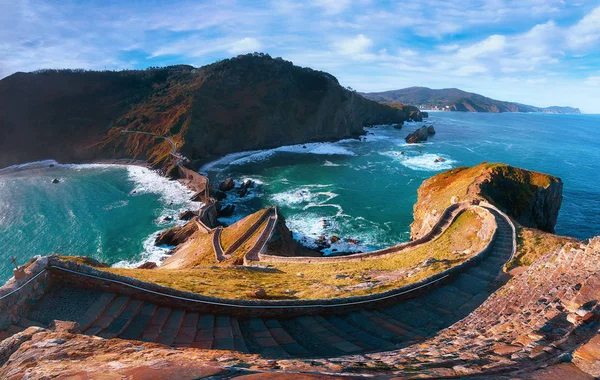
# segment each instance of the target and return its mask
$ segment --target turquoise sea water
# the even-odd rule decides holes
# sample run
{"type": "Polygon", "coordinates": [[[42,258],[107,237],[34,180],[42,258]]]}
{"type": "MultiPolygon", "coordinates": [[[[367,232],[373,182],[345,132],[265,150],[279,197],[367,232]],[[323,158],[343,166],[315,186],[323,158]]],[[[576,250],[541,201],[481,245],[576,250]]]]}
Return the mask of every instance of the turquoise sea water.
{"type": "Polygon", "coordinates": [[[227,200],[237,205],[237,211],[230,221],[270,204],[279,205],[296,237],[311,245],[319,235],[359,239],[362,244],[356,245],[341,242],[331,247],[339,251],[369,250],[408,240],[413,206],[416,200],[416,191],[422,181],[440,171],[463,165],[475,165],[484,161],[505,163],[558,176],[564,181],[564,198],[556,229],[557,233],[584,239],[600,234],[600,115],[581,115],[453,113],[433,112],[425,123],[409,123],[399,130],[384,126],[368,129],[367,141],[347,140],[335,143],[309,144],[262,151],[234,154],[206,165],[201,169],[216,181],[231,176],[239,180],[251,178],[260,184],[249,197],[239,199],[232,193],[227,200]],[[436,126],[437,134],[424,144],[406,145],[403,137],[424,124],[436,126]],[[438,157],[446,158],[445,162],[433,162],[438,157]],[[324,225],[323,219],[330,221],[331,225],[324,225]]]}
{"type": "MultiPolygon", "coordinates": [[[[564,199],[557,226],[557,233],[584,239],[600,233],[600,116],[590,115],[432,113],[426,123],[409,123],[400,130],[385,126],[370,128],[365,141],[347,140],[334,143],[317,143],[234,154],[208,164],[201,169],[215,181],[232,175],[237,181],[252,178],[259,184],[242,200],[231,192],[227,201],[237,205],[236,213],[223,221],[231,222],[268,205],[279,206],[296,237],[310,246],[320,235],[359,239],[361,244],[336,243],[329,251],[365,251],[408,240],[416,191],[422,181],[440,171],[461,165],[474,165],[484,161],[498,161],[559,176],[564,180],[564,199]],[[404,136],[424,124],[436,126],[437,134],[425,144],[411,145],[404,144],[404,136]],[[433,162],[438,157],[446,158],[445,162],[433,162]],[[323,225],[325,218],[332,224],[323,225]]],[[[191,193],[176,182],[166,180],[146,168],[102,165],[57,165],[50,169],[47,162],[21,170],[0,170],[0,283],[11,277],[10,256],[16,256],[20,265],[33,256],[54,253],[91,256],[114,265],[133,266],[147,260],[155,261],[164,256],[165,248],[152,247],[157,232],[174,224],[163,220],[164,216],[176,216],[180,210],[193,207],[188,200],[191,193]],[[60,179],[60,184],[51,184],[54,178],[60,179]]]]}
{"type": "Polygon", "coordinates": [[[180,210],[190,206],[188,200],[190,192],[178,183],[168,180],[145,168],[132,166],[98,165],[57,165],[52,168],[48,167],[52,162],[29,165],[21,170],[9,169],[0,172],[0,279],[2,283],[12,275],[10,257],[17,257],[17,263],[22,264],[35,255],[58,253],[68,255],[87,255],[108,263],[123,266],[132,266],[149,259],[157,259],[165,252],[165,248],[154,247],[153,242],[157,232],[175,224],[162,220],[166,216],[176,216],[180,210]],[[60,183],[52,184],[54,178],[60,179],[60,183]]]}

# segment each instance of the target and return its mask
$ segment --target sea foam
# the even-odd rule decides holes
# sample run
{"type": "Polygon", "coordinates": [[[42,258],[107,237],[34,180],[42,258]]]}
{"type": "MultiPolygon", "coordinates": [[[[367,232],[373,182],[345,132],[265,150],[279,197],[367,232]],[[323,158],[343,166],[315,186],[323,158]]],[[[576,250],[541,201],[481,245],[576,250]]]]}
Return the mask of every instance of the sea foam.
{"type": "Polygon", "coordinates": [[[267,160],[273,157],[279,152],[303,154],[353,156],[357,154],[344,145],[357,140],[346,139],[337,142],[329,143],[322,142],[292,145],[284,146],[272,149],[251,151],[229,154],[217,160],[205,164],[200,170],[203,172],[220,170],[229,165],[245,165],[251,163],[259,162],[267,160]]]}

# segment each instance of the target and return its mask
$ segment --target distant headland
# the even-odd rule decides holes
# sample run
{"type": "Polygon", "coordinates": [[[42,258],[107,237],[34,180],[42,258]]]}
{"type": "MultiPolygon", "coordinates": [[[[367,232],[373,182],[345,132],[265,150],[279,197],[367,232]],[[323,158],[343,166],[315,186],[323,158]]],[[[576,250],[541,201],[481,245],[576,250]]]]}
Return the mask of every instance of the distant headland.
{"type": "Polygon", "coordinates": [[[479,94],[467,92],[456,88],[434,89],[423,87],[410,87],[408,88],[380,92],[362,93],[362,95],[368,99],[388,104],[410,104],[417,105],[420,109],[450,111],[475,112],[489,112],[493,113],[512,112],[524,112],[529,113],[533,112],[557,114],[582,114],[578,108],[563,106],[539,107],[517,103],[492,99],[479,94]]]}

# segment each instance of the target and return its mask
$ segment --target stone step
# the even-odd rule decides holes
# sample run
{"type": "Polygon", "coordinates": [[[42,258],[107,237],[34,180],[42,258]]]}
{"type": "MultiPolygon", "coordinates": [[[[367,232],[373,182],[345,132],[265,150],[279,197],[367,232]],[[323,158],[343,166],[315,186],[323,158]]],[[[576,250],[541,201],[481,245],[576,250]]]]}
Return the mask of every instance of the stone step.
{"type": "Polygon", "coordinates": [[[288,353],[293,357],[305,357],[310,356],[310,352],[300,345],[283,327],[278,320],[271,319],[264,322],[274,340],[288,353]]]}
{"type": "Polygon", "coordinates": [[[96,319],[100,317],[100,316],[115,297],[115,294],[111,292],[103,292],[86,311],[82,317],[77,321],[80,327],[81,331],[85,331],[96,319]]]}
{"type": "Polygon", "coordinates": [[[441,309],[448,310],[458,309],[462,305],[468,301],[472,296],[463,292],[452,284],[447,285],[439,288],[435,291],[425,295],[419,299],[422,304],[429,304],[441,309]]]}
{"type": "Polygon", "coordinates": [[[336,334],[327,328],[328,324],[322,325],[319,320],[311,316],[309,317],[299,317],[300,323],[305,324],[309,332],[313,333],[321,340],[330,346],[346,354],[359,352],[363,351],[362,347],[356,345],[347,340],[342,336],[336,334]]]}
{"type": "Polygon", "coordinates": [[[248,353],[249,351],[243,336],[240,328],[238,319],[231,316],[231,322],[232,332],[234,343],[234,350],[239,352],[248,353]]]}
{"type": "Polygon", "coordinates": [[[385,313],[380,310],[373,310],[372,313],[387,321],[389,323],[399,328],[398,332],[405,336],[407,341],[422,340],[427,334],[423,331],[419,329],[412,326],[409,326],[397,320],[391,316],[385,313]]]}
{"type": "Polygon", "coordinates": [[[134,319],[142,307],[143,301],[130,299],[123,309],[121,313],[102,331],[98,335],[107,339],[116,337],[124,331],[127,327],[134,319]]]}
{"type": "Polygon", "coordinates": [[[194,339],[191,345],[194,348],[211,349],[213,345],[214,337],[215,320],[215,316],[210,314],[202,314],[204,315],[199,315],[196,332],[194,339]]]}
{"type": "Polygon", "coordinates": [[[361,346],[365,347],[370,347],[371,350],[376,349],[384,349],[393,347],[394,345],[378,336],[377,333],[373,333],[372,331],[361,328],[361,327],[349,322],[344,316],[327,316],[326,318],[330,323],[339,328],[351,336],[352,336],[355,341],[359,341],[361,346]]]}
{"type": "Polygon", "coordinates": [[[395,348],[395,342],[399,337],[395,334],[379,325],[376,321],[372,321],[371,318],[372,314],[363,310],[362,312],[355,312],[340,317],[347,322],[375,337],[379,338],[381,342],[379,346],[380,349],[388,349],[395,348]]]}
{"type": "Polygon", "coordinates": [[[165,322],[155,342],[169,346],[171,346],[177,336],[185,315],[185,311],[181,309],[173,309],[170,314],[168,318],[165,322]]]}
{"type": "Polygon", "coordinates": [[[149,324],[144,328],[142,335],[141,340],[149,342],[154,342],[158,337],[164,325],[168,318],[171,313],[172,309],[167,307],[159,307],[154,314],[149,324]]]}
{"type": "Polygon", "coordinates": [[[102,330],[108,327],[123,310],[128,302],[130,298],[127,296],[118,296],[113,298],[110,304],[105,308],[103,312],[87,329],[83,330],[84,334],[89,335],[95,335],[99,334],[102,330]]]}
{"type": "Polygon", "coordinates": [[[487,269],[481,266],[476,266],[467,270],[465,273],[469,275],[477,278],[483,281],[489,282],[493,281],[496,277],[497,273],[493,273],[491,272],[487,269]]]}
{"type": "Polygon", "coordinates": [[[317,321],[333,333],[339,336],[349,342],[353,344],[362,348],[366,351],[370,351],[377,348],[353,336],[350,332],[355,333],[359,331],[359,330],[352,326],[344,322],[345,329],[339,328],[338,325],[340,323],[339,318],[333,322],[329,320],[328,316],[313,316],[317,321]]]}
{"type": "Polygon", "coordinates": [[[400,343],[405,343],[409,341],[413,341],[422,338],[418,334],[414,333],[398,322],[389,317],[384,314],[374,310],[368,311],[371,315],[370,320],[375,323],[379,326],[389,331],[395,335],[393,342],[397,344],[400,343]]]}
{"type": "Polygon", "coordinates": [[[242,321],[242,326],[245,332],[246,342],[252,352],[256,352],[265,357],[276,358],[286,358],[290,356],[278,343],[271,334],[270,330],[266,325],[262,318],[252,318],[242,321]]]}
{"type": "Polygon", "coordinates": [[[193,342],[196,334],[199,315],[195,312],[187,312],[184,317],[180,328],[177,335],[174,340],[172,346],[177,347],[189,347],[193,342]]]}
{"type": "Polygon", "coordinates": [[[310,356],[328,356],[341,355],[345,352],[336,348],[325,342],[323,338],[312,331],[320,325],[310,317],[297,317],[289,319],[279,321],[280,322],[285,331],[300,345],[310,352],[310,356]],[[318,326],[313,328],[308,328],[309,325],[318,326]]]}
{"type": "Polygon", "coordinates": [[[463,292],[472,296],[488,289],[490,283],[479,278],[469,275],[467,272],[460,274],[460,276],[451,284],[463,292]]]}
{"type": "Polygon", "coordinates": [[[220,350],[233,350],[234,348],[233,332],[232,331],[230,317],[223,315],[217,315],[215,318],[214,337],[213,344],[212,348],[220,350]]]}
{"type": "Polygon", "coordinates": [[[151,322],[155,313],[156,313],[157,307],[155,304],[143,303],[139,311],[132,321],[127,325],[123,331],[118,338],[134,340],[139,340],[142,336],[145,329],[151,322]]]}

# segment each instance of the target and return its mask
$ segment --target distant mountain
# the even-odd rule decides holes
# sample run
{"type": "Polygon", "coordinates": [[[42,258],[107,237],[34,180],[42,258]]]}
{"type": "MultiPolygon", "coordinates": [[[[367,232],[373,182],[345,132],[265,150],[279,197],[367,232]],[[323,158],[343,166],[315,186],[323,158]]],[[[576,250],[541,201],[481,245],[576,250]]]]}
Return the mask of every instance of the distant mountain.
{"type": "Polygon", "coordinates": [[[384,103],[395,103],[416,105],[422,109],[437,109],[451,111],[476,112],[492,112],[496,113],[505,112],[532,112],[581,114],[579,108],[553,106],[544,108],[532,106],[518,103],[495,100],[481,95],[460,90],[455,88],[441,89],[432,89],[424,87],[410,87],[403,89],[382,92],[362,93],[363,96],[372,100],[384,103]]]}

